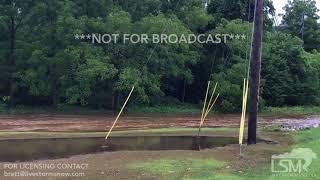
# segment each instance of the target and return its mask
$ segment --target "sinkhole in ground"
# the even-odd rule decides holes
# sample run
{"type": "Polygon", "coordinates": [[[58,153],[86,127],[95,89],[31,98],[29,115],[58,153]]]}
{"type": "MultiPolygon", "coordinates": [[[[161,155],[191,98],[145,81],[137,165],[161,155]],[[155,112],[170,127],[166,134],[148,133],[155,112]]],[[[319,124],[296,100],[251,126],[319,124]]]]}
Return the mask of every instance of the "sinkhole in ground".
{"type": "MultiPolygon", "coordinates": [[[[10,139],[0,140],[0,161],[26,161],[40,159],[49,159],[67,157],[73,155],[96,153],[104,150],[102,146],[104,142],[104,137],[88,137],[82,138],[49,138],[27,139],[10,139]]],[[[145,150],[198,150],[199,146],[203,149],[225,146],[229,144],[235,144],[238,142],[238,138],[234,137],[212,136],[199,136],[201,137],[193,136],[119,136],[115,137],[110,137],[107,141],[107,151],[138,150],[136,151],[145,150]]]]}

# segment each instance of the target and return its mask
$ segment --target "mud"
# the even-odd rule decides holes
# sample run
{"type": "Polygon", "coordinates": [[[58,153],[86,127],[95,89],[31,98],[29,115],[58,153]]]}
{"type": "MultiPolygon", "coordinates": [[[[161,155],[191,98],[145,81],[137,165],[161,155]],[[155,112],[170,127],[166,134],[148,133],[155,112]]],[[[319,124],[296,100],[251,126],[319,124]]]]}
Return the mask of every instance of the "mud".
{"type": "MultiPolygon", "coordinates": [[[[24,114],[22,115],[0,115],[0,131],[103,131],[111,126],[115,117],[112,115],[73,115],[51,114],[24,114]]],[[[141,129],[154,128],[183,127],[198,127],[199,123],[199,115],[162,115],[164,116],[156,115],[136,115],[134,116],[122,116],[113,130],[141,129]]],[[[240,122],[240,114],[226,114],[222,115],[213,115],[208,117],[204,124],[204,127],[238,127],[240,122]]],[[[273,120],[281,118],[292,118],[288,115],[263,115],[265,116],[260,116],[258,120],[259,126],[264,126],[270,124],[273,120]]],[[[299,118],[305,118],[304,116],[298,117],[299,118]]]]}

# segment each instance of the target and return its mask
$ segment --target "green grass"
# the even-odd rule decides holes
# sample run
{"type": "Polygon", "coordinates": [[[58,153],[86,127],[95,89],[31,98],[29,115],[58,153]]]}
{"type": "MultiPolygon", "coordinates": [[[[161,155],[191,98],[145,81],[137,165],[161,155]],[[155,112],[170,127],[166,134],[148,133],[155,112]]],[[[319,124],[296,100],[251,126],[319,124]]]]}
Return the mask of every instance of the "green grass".
{"type": "Polygon", "coordinates": [[[303,114],[301,115],[308,114],[320,114],[320,106],[295,106],[291,107],[265,107],[262,111],[262,113],[282,114],[303,114]]]}
{"type": "MultiPolygon", "coordinates": [[[[36,113],[64,113],[68,114],[70,113],[74,114],[74,113],[78,114],[97,113],[112,113],[112,110],[104,109],[97,109],[93,108],[62,104],[55,109],[49,106],[34,106],[36,107],[22,105],[18,105],[12,108],[8,108],[4,103],[0,103],[0,113],[11,114],[36,113]]],[[[184,103],[169,103],[165,104],[151,106],[132,106],[126,107],[126,113],[133,114],[137,113],[158,114],[200,114],[201,108],[199,105],[184,103]]],[[[293,106],[291,107],[264,107],[261,113],[263,114],[267,113],[268,114],[294,114],[298,115],[313,114],[320,114],[320,106],[293,106]]],[[[222,113],[215,110],[214,108],[211,113],[222,113]]]]}
{"type": "Polygon", "coordinates": [[[320,178],[320,133],[320,128],[316,128],[305,131],[301,131],[293,134],[293,139],[298,143],[294,145],[293,148],[310,148],[313,152],[317,154],[317,159],[314,159],[309,167],[307,174],[306,172],[307,177],[311,177],[316,176],[319,180],[320,178]]]}
{"type": "MultiPolygon", "coordinates": [[[[19,105],[10,108],[4,104],[0,103],[0,113],[16,114],[31,113],[51,113],[55,112],[64,113],[107,113],[113,112],[113,111],[109,109],[98,109],[87,107],[76,106],[63,104],[59,105],[55,110],[53,107],[47,106],[31,106],[19,105]]],[[[138,113],[153,113],[158,114],[156,113],[167,114],[173,114],[182,113],[195,114],[193,113],[199,114],[200,112],[200,108],[198,105],[188,104],[178,103],[180,104],[166,104],[151,106],[134,106],[130,107],[130,106],[126,107],[126,112],[129,113],[133,114],[138,113]]]]}
{"type": "Polygon", "coordinates": [[[252,171],[251,169],[247,169],[242,175],[222,172],[224,166],[227,165],[227,162],[223,162],[212,159],[179,159],[181,160],[173,159],[164,159],[154,160],[146,162],[142,162],[128,165],[128,168],[143,172],[149,174],[153,176],[161,177],[161,179],[190,179],[235,180],[254,180],[258,179],[265,180],[307,180],[320,179],[320,173],[319,169],[320,165],[320,128],[316,128],[308,130],[295,132],[291,133],[295,143],[291,147],[292,149],[297,148],[309,148],[318,155],[318,159],[313,160],[312,164],[308,167],[308,172],[303,172],[303,174],[291,173],[283,173],[279,174],[281,176],[276,176],[277,174],[272,174],[269,163],[265,164],[264,166],[260,167],[258,171],[252,171]]]}
{"type": "MultiPolygon", "coordinates": [[[[186,132],[197,132],[198,130],[198,128],[159,128],[155,129],[151,129],[141,130],[136,130],[136,132],[143,132],[160,133],[169,133],[186,132]]],[[[223,127],[219,128],[201,128],[201,132],[214,132],[231,131],[237,131],[237,128],[228,128],[223,127]]]]}
{"type": "MultiPolygon", "coordinates": [[[[107,130],[104,132],[14,132],[0,131],[0,138],[44,138],[57,137],[62,138],[83,137],[102,137],[106,136],[107,132],[107,130]]],[[[144,134],[151,135],[167,135],[179,133],[195,134],[199,131],[198,130],[197,128],[160,128],[156,129],[141,129],[135,130],[117,131],[113,131],[110,136],[124,136],[129,135],[127,136],[139,134],[140,135],[144,134]]],[[[204,133],[209,132],[207,133],[214,132],[233,132],[238,130],[235,128],[202,128],[202,132],[204,133]]]]}
{"type": "Polygon", "coordinates": [[[33,106],[17,105],[14,107],[9,108],[7,105],[0,103],[0,113],[5,114],[27,114],[32,113],[36,114],[43,113],[54,113],[73,114],[78,114],[103,113],[112,113],[112,111],[110,110],[101,109],[97,109],[86,107],[77,106],[61,104],[56,109],[52,107],[48,106],[33,106]]]}
{"type": "Polygon", "coordinates": [[[199,178],[203,179],[216,176],[215,170],[220,169],[224,167],[224,163],[220,161],[217,161],[213,159],[181,159],[177,160],[167,159],[160,159],[142,163],[129,165],[129,169],[140,170],[153,174],[155,176],[159,176],[163,179],[195,179],[199,178]]]}
{"type": "Polygon", "coordinates": [[[310,148],[313,152],[317,154],[317,159],[313,159],[312,163],[308,168],[308,172],[302,172],[301,174],[297,173],[284,173],[272,174],[270,171],[270,164],[268,164],[264,167],[261,167],[261,170],[256,174],[253,172],[248,171],[247,177],[251,177],[258,178],[264,180],[309,180],[320,179],[320,173],[319,169],[320,165],[320,128],[316,128],[302,131],[292,132],[291,135],[294,141],[294,145],[291,146],[291,149],[302,148],[310,148]],[[276,176],[276,175],[280,175],[281,176],[276,176]]]}
{"type": "Polygon", "coordinates": [[[182,113],[195,114],[199,114],[201,109],[202,108],[197,105],[189,104],[184,104],[180,103],[182,104],[166,104],[151,106],[141,106],[129,107],[128,111],[132,113],[158,113],[171,114],[182,113]]]}
{"type": "Polygon", "coordinates": [[[185,159],[162,159],[139,163],[129,164],[128,167],[129,169],[143,172],[148,174],[151,176],[158,177],[162,179],[171,180],[181,179],[186,180],[192,180],[196,179],[203,180],[241,180],[244,178],[231,174],[225,174],[218,172],[224,169],[227,163],[225,162],[215,160],[210,158],[206,159],[197,159],[187,158],[185,159]]]}
{"type": "Polygon", "coordinates": [[[57,138],[64,138],[83,137],[102,137],[106,135],[106,132],[65,132],[8,132],[0,131],[0,138],[48,138],[52,137],[57,138]]]}

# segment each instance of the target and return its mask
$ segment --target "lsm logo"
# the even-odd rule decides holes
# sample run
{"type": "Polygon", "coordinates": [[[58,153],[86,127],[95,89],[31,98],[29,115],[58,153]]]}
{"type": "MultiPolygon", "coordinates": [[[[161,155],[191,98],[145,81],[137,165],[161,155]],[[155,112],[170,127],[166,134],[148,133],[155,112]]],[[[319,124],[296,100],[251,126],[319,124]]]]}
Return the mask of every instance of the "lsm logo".
{"type": "Polygon", "coordinates": [[[317,154],[313,152],[310,148],[295,148],[297,149],[293,149],[290,153],[286,153],[278,155],[272,155],[271,162],[271,171],[274,173],[297,173],[308,172],[308,168],[311,164],[313,160],[317,158],[317,154]]]}

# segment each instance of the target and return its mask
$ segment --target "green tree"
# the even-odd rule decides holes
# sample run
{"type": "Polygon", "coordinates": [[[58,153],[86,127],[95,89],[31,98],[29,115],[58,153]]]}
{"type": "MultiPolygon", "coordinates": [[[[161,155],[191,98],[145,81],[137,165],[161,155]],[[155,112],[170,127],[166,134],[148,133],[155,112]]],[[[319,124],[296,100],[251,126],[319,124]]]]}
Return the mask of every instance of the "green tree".
{"type": "MultiPolygon", "coordinates": [[[[216,25],[220,23],[222,19],[232,20],[239,19],[252,22],[254,17],[255,0],[248,0],[250,1],[244,0],[235,1],[233,0],[212,0],[208,5],[208,13],[214,16],[214,25],[216,25]]],[[[275,9],[271,0],[264,0],[264,29],[271,30],[272,30],[273,22],[272,18],[269,16],[274,14],[275,9]]]]}
{"type": "Polygon", "coordinates": [[[3,81],[0,91],[3,91],[5,96],[9,98],[10,105],[14,105],[14,98],[18,84],[17,81],[17,73],[19,68],[17,66],[19,60],[17,56],[17,46],[20,46],[22,43],[17,42],[21,31],[21,26],[25,25],[25,24],[29,19],[30,8],[33,4],[33,2],[28,0],[10,0],[12,1],[4,0],[0,0],[0,23],[3,30],[3,33],[1,37],[2,43],[0,44],[4,49],[2,52],[4,58],[0,61],[2,64],[1,68],[2,72],[1,74],[5,78],[0,78],[5,81],[3,81]]]}
{"type": "MultiPolygon", "coordinates": [[[[191,44],[183,43],[162,43],[158,44],[152,44],[151,46],[147,47],[148,51],[145,51],[145,48],[139,48],[140,55],[144,55],[144,59],[139,58],[137,61],[140,62],[139,66],[145,64],[148,70],[153,73],[157,73],[161,79],[162,91],[166,93],[167,96],[173,96],[183,98],[184,91],[185,89],[177,87],[177,84],[190,84],[193,80],[193,76],[191,71],[191,67],[197,63],[199,56],[197,47],[196,47],[191,44]]],[[[138,24],[139,32],[145,32],[151,36],[153,34],[174,34],[180,37],[184,35],[190,34],[192,32],[174,15],[170,15],[166,16],[161,14],[162,15],[146,17],[138,24]]]]}
{"type": "Polygon", "coordinates": [[[262,79],[264,79],[264,90],[262,95],[265,100],[267,105],[272,106],[313,104],[316,101],[314,97],[318,94],[318,87],[319,78],[315,73],[313,65],[309,64],[313,61],[306,62],[304,58],[305,51],[303,49],[303,42],[298,38],[288,34],[282,33],[267,33],[265,37],[264,49],[263,50],[262,73],[262,79]]]}
{"type": "Polygon", "coordinates": [[[219,87],[218,92],[220,92],[221,98],[219,107],[221,111],[228,112],[235,112],[241,110],[241,105],[242,89],[243,79],[247,77],[246,75],[248,63],[247,60],[249,58],[248,53],[250,38],[246,36],[250,34],[251,26],[248,22],[244,22],[239,19],[237,20],[227,21],[223,21],[218,27],[210,32],[212,35],[217,34],[229,34],[235,35],[231,38],[229,35],[225,44],[221,45],[225,55],[222,54],[222,58],[215,58],[206,66],[214,68],[209,72],[212,72],[211,79],[213,81],[219,83],[219,87]],[[235,36],[239,34],[239,40],[235,36]],[[244,34],[245,38],[240,37],[244,34]]]}
{"type": "Polygon", "coordinates": [[[313,104],[320,105],[320,53],[315,52],[311,53],[307,53],[307,52],[303,54],[303,57],[306,64],[307,71],[307,75],[308,81],[306,81],[306,88],[305,90],[310,93],[309,94],[305,100],[305,102],[309,104],[313,104]]]}
{"type": "Polygon", "coordinates": [[[161,12],[161,8],[163,1],[161,0],[117,0],[113,0],[113,4],[115,7],[119,7],[126,12],[128,12],[131,16],[133,21],[138,21],[142,19],[144,17],[150,15],[157,15],[161,12]]]}
{"type": "Polygon", "coordinates": [[[102,86],[106,87],[106,82],[113,78],[116,74],[117,70],[111,62],[110,58],[105,54],[102,48],[92,46],[86,43],[82,43],[81,45],[74,46],[70,46],[65,50],[64,55],[61,59],[69,59],[71,65],[69,69],[68,68],[69,73],[61,77],[64,87],[65,85],[67,103],[75,104],[88,105],[90,97],[94,96],[95,91],[97,91],[96,87],[102,86]]]}
{"type": "Polygon", "coordinates": [[[312,0],[290,0],[284,8],[285,12],[282,23],[283,28],[284,32],[291,34],[300,38],[304,41],[304,48],[308,51],[312,51],[313,49],[320,50],[320,26],[317,22],[319,19],[319,15],[317,15],[318,10],[316,6],[316,1],[312,0]]]}
{"type": "Polygon", "coordinates": [[[209,23],[213,18],[209,15],[207,13],[204,8],[196,7],[195,7],[191,9],[182,20],[182,21],[186,23],[189,28],[194,32],[203,32],[209,23]]]}

